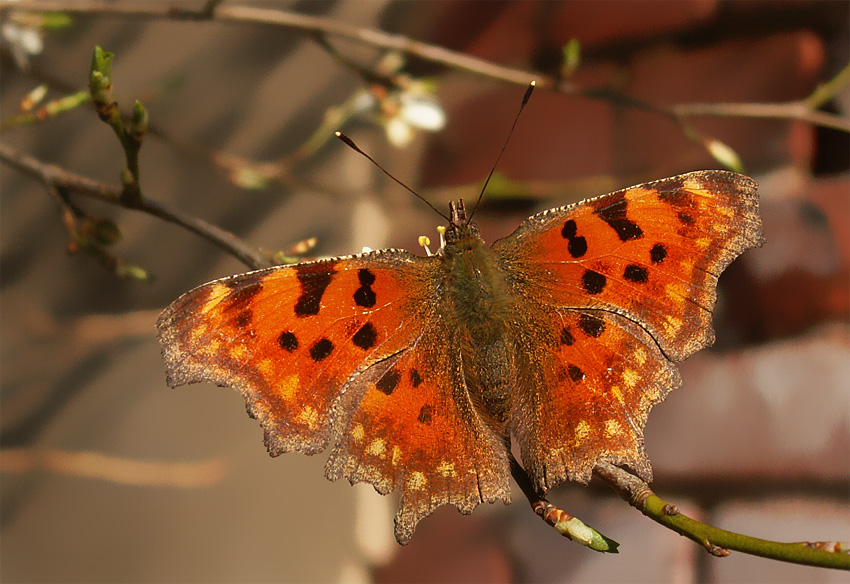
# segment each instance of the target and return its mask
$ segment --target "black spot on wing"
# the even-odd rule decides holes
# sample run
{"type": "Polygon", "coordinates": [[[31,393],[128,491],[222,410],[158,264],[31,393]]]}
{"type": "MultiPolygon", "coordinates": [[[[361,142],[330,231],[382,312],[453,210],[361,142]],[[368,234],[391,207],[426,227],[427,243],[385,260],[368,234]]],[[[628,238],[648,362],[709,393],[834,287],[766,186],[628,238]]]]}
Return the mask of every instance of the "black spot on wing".
{"type": "Polygon", "coordinates": [[[312,264],[305,264],[296,268],[296,275],[301,288],[301,293],[296,303],[294,311],[296,316],[304,317],[318,314],[321,306],[321,301],[326,289],[336,273],[333,263],[316,263],[312,264]]]}
{"type": "Polygon", "coordinates": [[[368,308],[374,306],[376,302],[376,293],[371,289],[371,285],[375,282],[375,276],[371,271],[365,268],[363,268],[358,271],[358,278],[361,286],[355,291],[354,296],[355,303],[359,306],[368,308]]]}
{"type": "Polygon", "coordinates": [[[588,248],[586,238],[582,236],[577,236],[577,226],[575,221],[571,219],[566,221],[561,231],[562,237],[568,240],[568,251],[573,258],[578,258],[584,256],[586,253],[588,248]]]}
{"type": "Polygon", "coordinates": [[[377,339],[377,332],[373,324],[367,321],[353,336],[351,341],[358,347],[364,350],[368,350],[374,346],[377,339]]]}
{"type": "Polygon", "coordinates": [[[628,202],[625,197],[622,193],[613,199],[606,199],[606,204],[595,207],[595,213],[613,229],[617,234],[619,238],[623,242],[640,238],[643,236],[642,229],[627,217],[627,212],[628,202]]]}
{"type": "Polygon", "coordinates": [[[289,331],[285,331],[280,334],[278,341],[279,345],[285,350],[289,352],[293,352],[298,349],[299,345],[298,339],[293,332],[289,331]]]}
{"type": "Polygon", "coordinates": [[[657,243],[651,248],[650,253],[650,258],[653,264],[659,264],[663,262],[667,256],[667,250],[663,244],[657,243]]]}
{"type": "Polygon", "coordinates": [[[410,376],[411,383],[414,388],[418,387],[422,382],[422,377],[416,369],[411,369],[410,376]]]}
{"type": "Polygon", "coordinates": [[[392,368],[384,373],[383,377],[377,381],[376,386],[377,389],[387,395],[391,395],[398,385],[401,379],[401,374],[396,369],[392,368]]]}
{"type": "Polygon", "coordinates": [[[570,377],[573,381],[577,383],[583,380],[585,376],[584,372],[578,367],[570,363],[567,367],[567,371],[570,377]]]}
{"type": "Polygon", "coordinates": [[[575,340],[574,337],[568,327],[564,327],[561,332],[560,341],[562,345],[572,346],[575,340]]]}
{"type": "Polygon", "coordinates": [[[314,361],[318,362],[324,359],[330,355],[334,348],[333,342],[326,338],[321,338],[310,347],[310,356],[314,361]]]}
{"type": "Polygon", "coordinates": [[[597,339],[605,331],[605,321],[588,313],[582,313],[579,318],[579,328],[586,334],[597,339]]]}
{"type": "Polygon", "coordinates": [[[421,407],[417,420],[418,419],[419,422],[427,425],[431,423],[432,418],[433,410],[432,406],[426,404],[421,407]]]}
{"type": "Polygon", "coordinates": [[[590,294],[597,294],[603,291],[606,285],[607,281],[606,277],[602,274],[588,269],[582,274],[582,286],[585,291],[590,294]]]}
{"type": "Polygon", "coordinates": [[[648,272],[645,267],[633,264],[625,266],[624,273],[624,277],[625,279],[635,283],[645,283],[648,279],[648,272]]]}

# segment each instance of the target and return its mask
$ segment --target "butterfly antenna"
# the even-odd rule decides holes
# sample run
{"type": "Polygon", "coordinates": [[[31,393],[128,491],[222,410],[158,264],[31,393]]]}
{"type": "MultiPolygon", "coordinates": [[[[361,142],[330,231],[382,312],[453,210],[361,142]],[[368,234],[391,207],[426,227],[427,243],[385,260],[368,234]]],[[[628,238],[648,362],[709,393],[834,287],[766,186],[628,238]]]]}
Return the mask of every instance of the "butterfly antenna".
{"type": "Polygon", "coordinates": [[[483,197],[484,193],[505,150],[519,118],[531,95],[536,85],[536,81],[532,81],[529,85],[526,91],[520,107],[506,140],[481,190],[478,198],[467,220],[466,224],[470,223],[475,212],[483,197]]]}
{"type": "Polygon", "coordinates": [[[432,204],[422,196],[414,190],[398,179],[385,169],[369,155],[360,149],[350,138],[338,131],[334,134],[352,149],[365,157],[391,179],[422,201],[442,217],[451,223],[451,219],[441,212],[432,204]]]}

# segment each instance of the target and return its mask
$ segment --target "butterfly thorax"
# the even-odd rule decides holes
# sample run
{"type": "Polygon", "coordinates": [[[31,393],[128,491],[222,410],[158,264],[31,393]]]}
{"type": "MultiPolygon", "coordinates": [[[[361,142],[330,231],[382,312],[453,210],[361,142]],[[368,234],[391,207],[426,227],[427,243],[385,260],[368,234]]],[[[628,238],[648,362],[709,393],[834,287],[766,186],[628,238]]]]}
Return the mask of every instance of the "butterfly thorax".
{"type": "Polygon", "coordinates": [[[497,428],[504,428],[509,407],[509,397],[515,369],[513,345],[508,337],[506,324],[514,302],[506,287],[503,271],[498,265],[492,252],[485,244],[474,225],[451,225],[446,232],[446,244],[441,253],[447,273],[445,295],[453,328],[458,331],[465,380],[471,396],[479,411],[497,428]]]}

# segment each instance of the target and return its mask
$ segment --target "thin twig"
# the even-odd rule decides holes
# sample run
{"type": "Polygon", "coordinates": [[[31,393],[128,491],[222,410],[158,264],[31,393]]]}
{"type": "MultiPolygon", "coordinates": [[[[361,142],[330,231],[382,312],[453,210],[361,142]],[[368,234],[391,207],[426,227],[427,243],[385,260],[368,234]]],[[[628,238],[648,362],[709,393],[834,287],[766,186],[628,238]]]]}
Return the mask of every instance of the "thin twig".
{"type": "Polygon", "coordinates": [[[804,543],[783,543],[760,539],[728,531],[699,522],[681,513],[676,506],[668,503],[658,497],[643,480],[609,463],[598,463],[594,469],[594,474],[614,489],[624,500],[650,518],[664,526],[704,546],[709,553],[720,557],[729,555],[729,550],[734,550],[771,559],[806,565],[839,569],[850,570],[850,555],[815,549],[804,543]]]}
{"type": "MultiPolygon", "coordinates": [[[[234,5],[207,5],[203,10],[195,11],[173,8],[164,3],[139,2],[111,3],[90,0],[21,2],[12,3],[7,0],[0,0],[0,9],[19,8],[47,11],[59,11],[71,14],[98,14],[106,16],[133,16],[159,19],[261,24],[288,28],[315,35],[329,35],[368,45],[376,48],[395,51],[457,70],[523,86],[536,79],[538,89],[549,90],[627,105],[654,112],[674,120],[681,125],[686,134],[699,141],[687,131],[685,118],[695,115],[737,115],[801,120],[811,124],[850,131],[850,121],[838,115],[813,111],[817,106],[832,98],[836,89],[828,83],[823,85],[817,101],[811,96],[805,100],[774,104],[725,104],[713,111],[702,108],[702,104],[657,105],[608,89],[583,88],[568,80],[560,80],[539,72],[503,66],[466,54],[383,31],[353,26],[337,20],[273,9],[234,5]],[[742,105],[752,113],[734,113],[742,105]]],[[[843,87],[843,79],[834,83],[838,88],[843,87]]]]}
{"type": "Polygon", "coordinates": [[[195,462],[177,462],[143,461],[111,456],[95,452],[75,452],[55,450],[40,450],[24,448],[17,449],[7,448],[0,451],[0,467],[4,474],[40,471],[48,471],[80,477],[95,478],[128,485],[187,488],[208,487],[220,481],[227,473],[226,463],[221,459],[216,458],[195,462]]]}
{"type": "Polygon", "coordinates": [[[684,104],[673,106],[673,112],[682,117],[706,116],[711,115],[718,116],[799,120],[819,126],[850,132],[850,119],[837,116],[826,112],[812,111],[808,106],[806,100],[782,103],[700,103],[684,104]]]}
{"type": "Polygon", "coordinates": [[[40,161],[5,144],[0,143],[0,160],[32,177],[36,178],[47,184],[116,205],[144,212],[181,226],[211,242],[252,268],[261,268],[271,264],[260,251],[246,244],[234,235],[201,219],[186,214],[165,204],[142,197],[138,200],[130,200],[122,199],[122,188],[115,186],[111,186],[71,172],[58,166],[40,161]]]}
{"type": "Polygon", "coordinates": [[[550,503],[546,498],[536,492],[531,479],[528,474],[511,453],[509,453],[510,470],[513,478],[527,499],[535,513],[562,535],[570,539],[599,552],[618,553],[619,543],[605,536],[572,515],[550,503]]]}

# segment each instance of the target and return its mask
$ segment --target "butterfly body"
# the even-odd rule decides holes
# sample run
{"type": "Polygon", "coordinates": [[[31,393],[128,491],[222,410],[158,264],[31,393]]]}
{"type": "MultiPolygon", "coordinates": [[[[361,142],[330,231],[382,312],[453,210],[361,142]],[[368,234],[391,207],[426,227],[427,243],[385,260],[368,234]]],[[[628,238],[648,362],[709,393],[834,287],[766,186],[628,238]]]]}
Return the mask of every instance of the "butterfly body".
{"type": "Polygon", "coordinates": [[[443,297],[437,300],[446,306],[441,312],[451,320],[451,327],[460,340],[462,366],[467,389],[479,415],[487,421],[493,431],[507,439],[511,391],[516,385],[514,348],[507,323],[515,307],[505,284],[505,275],[491,249],[487,247],[475,226],[466,222],[462,200],[451,204],[452,222],[446,233],[446,244],[434,258],[444,266],[446,274],[443,297]]]}
{"type": "Polygon", "coordinates": [[[402,497],[395,521],[397,541],[407,543],[418,521],[446,503],[468,514],[481,502],[510,501],[510,441],[518,442],[523,465],[540,493],[570,479],[586,482],[599,460],[628,466],[648,481],[652,474],[643,444],[643,429],[649,410],[681,383],[674,364],[713,341],[711,317],[719,274],[740,253],[763,242],[755,183],[747,177],[723,171],[700,171],[649,183],[532,216],[510,235],[487,247],[459,203],[453,204],[444,247],[434,256],[421,257],[398,249],[260,270],[211,282],[184,295],[163,312],[157,324],[170,386],[206,381],[239,389],[252,416],[260,420],[271,455],[294,451],[313,454],[332,446],[325,476],[371,483],[381,494],[397,489],[402,497]]]}

